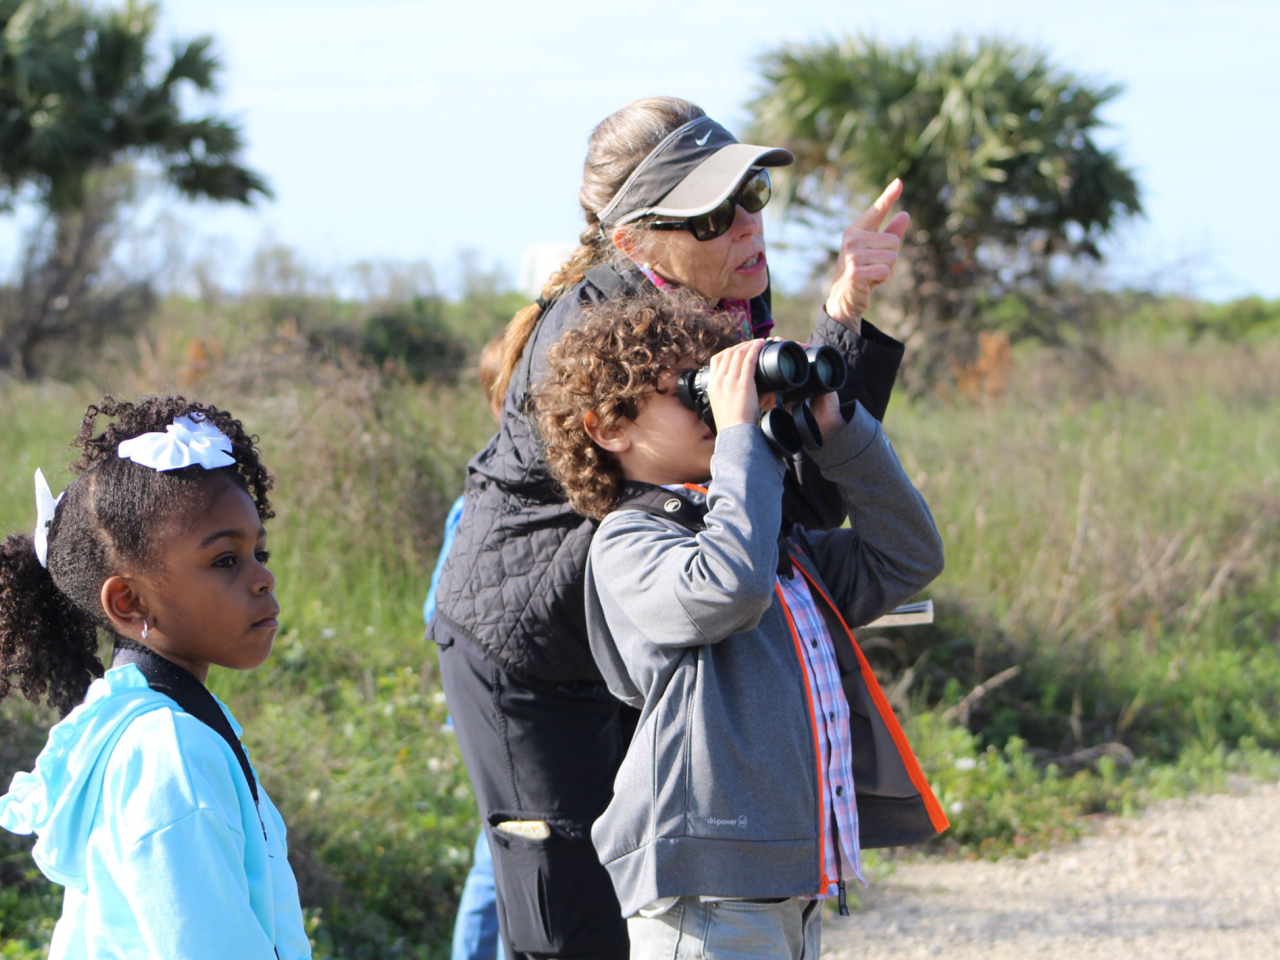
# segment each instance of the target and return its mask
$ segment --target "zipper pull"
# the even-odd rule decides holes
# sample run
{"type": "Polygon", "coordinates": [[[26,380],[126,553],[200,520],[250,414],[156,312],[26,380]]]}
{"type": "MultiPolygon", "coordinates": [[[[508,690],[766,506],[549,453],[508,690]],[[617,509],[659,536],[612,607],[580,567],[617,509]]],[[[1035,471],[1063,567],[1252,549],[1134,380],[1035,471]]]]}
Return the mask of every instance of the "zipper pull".
{"type": "Polygon", "coordinates": [[[849,916],[850,912],[848,907],[845,880],[841,879],[837,881],[838,895],[838,905],[839,915],[844,916],[849,916]]]}

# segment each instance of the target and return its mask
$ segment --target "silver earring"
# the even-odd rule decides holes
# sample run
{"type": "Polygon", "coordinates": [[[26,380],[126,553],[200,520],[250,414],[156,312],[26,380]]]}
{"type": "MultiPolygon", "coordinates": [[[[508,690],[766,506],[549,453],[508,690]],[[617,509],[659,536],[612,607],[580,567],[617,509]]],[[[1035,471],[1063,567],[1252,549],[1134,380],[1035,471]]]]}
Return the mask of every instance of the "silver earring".
{"type": "Polygon", "coordinates": [[[147,638],[149,629],[148,623],[145,619],[142,626],[141,634],[141,638],[144,642],[147,638]]]}

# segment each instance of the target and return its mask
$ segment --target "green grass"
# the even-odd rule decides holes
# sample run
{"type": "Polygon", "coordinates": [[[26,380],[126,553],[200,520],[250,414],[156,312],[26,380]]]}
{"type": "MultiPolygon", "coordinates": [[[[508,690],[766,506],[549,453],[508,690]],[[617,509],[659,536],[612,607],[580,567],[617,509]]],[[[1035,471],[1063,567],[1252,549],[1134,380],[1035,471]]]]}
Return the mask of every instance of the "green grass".
{"type": "MultiPolygon", "coordinates": [[[[933,507],[947,550],[948,570],[928,592],[940,611],[934,626],[865,633],[861,637],[954,824],[935,848],[987,855],[1026,851],[1074,835],[1086,814],[1131,811],[1150,798],[1224,785],[1235,775],[1280,776],[1280,383],[1280,343],[1188,346],[1166,336],[1112,343],[1113,373],[1085,375],[1046,352],[1017,353],[1010,394],[991,402],[893,400],[886,426],[909,472],[933,507]],[[959,709],[975,686],[1014,666],[1013,678],[959,709]]],[[[191,341],[201,336],[217,349],[207,378],[185,392],[224,403],[260,436],[266,462],[275,470],[277,519],[267,526],[283,611],[279,640],[269,664],[247,675],[215,671],[210,684],[242,720],[251,757],[286,821],[310,928],[319,957],[442,957],[476,827],[474,803],[452,739],[441,731],[446,712],[432,649],[424,642],[420,611],[446,508],[461,487],[465,460],[493,428],[469,376],[458,386],[411,382],[393,363],[372,371],[349,356],[314,354],[289,318],[264,319],[242,304],[231,315],[188,304],[170,307],[129,364],[102,362],[121,397],[183,377],[191,341]]],[[[0,383],[0,530],[25,530],[32,524],[31,473],[43,465],[56,493],[65,483],[66,443],[101,386],[87,380],[73,385],[0,383]]],[[[46,941],[61,898],[32,869],[22,841],[0,836],[0,956],[33,957],[46,941]]],[[[0,710],[0,781],[31,762],[50,717],[13,697],[0,710]]]]}
{"type": "Polygon", "coordinates": [[[1099,388],[1084,389],[1037,352],[1018,357],[1012,396],[992,404],[894,405],[887,427],[908,469],[931,504],[947,547],[947,571],[929,590],[940,610],[936,626],[863,637],[903,709],[945,806],[955,806],[954,827],[937,845],[992,854],[1028,849],[1076,832],[1081,814],[1130,810],[1147,798],[1224,784],[1233,772],[1275,776],[1280,736],[1280,385],[1266,372],[1280,368],[1277,343],[1255,350],[1203,345],[1200,350],[1130,341],[1115,346],[1116,372],[1099,388]],[[941,719],[979,684],[1008,670],[1013,677],[971,704],[965,729],[941,719]]]}

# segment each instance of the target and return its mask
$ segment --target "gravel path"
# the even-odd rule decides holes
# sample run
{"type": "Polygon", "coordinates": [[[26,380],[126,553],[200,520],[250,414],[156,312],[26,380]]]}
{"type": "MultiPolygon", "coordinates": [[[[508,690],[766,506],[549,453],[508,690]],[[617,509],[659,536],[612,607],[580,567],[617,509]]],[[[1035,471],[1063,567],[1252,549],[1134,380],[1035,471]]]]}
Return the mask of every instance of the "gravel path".
{"type": "Polygon", "coordinates": [[[844,919],[828,912],[824,925],[824,960],[915,960],[921,958],[1004,960],[1050,957],[1060,960],[1280,960],[1280,785],[1258,785],[1238,794],[1200,796],[1152,806],[1139,817],[1104,820],[1096,833],[1075,844],[1023,860],[899,862],[891,876],[865,893],[863,909],[844,919]]]}

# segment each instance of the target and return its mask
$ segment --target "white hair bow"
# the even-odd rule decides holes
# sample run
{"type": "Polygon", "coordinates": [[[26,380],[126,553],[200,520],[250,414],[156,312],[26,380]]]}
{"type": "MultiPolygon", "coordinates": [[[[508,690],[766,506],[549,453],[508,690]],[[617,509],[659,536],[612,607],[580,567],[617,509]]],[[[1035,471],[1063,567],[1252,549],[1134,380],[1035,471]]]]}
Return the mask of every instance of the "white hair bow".
{"type": "Polygon", "coordinates": [[[150,432],[121,442],[118,447],[119,456],[160,472],[180,469],[197,464],[208,470],[234,465],[236,461],[231,455],[232,445],[230,438],[197,414],[178,417],[162,432],[150,432]]]}
{"type": "Polygon", "coordinates": [[[65,490],[55,499],[41,469],[37,468],[34,475],[37,516],[37,523],[33,536],[36,555],[42,567],[47,567],[48,543],[48,534],[57,506],[65,494],[65,490]]]}

